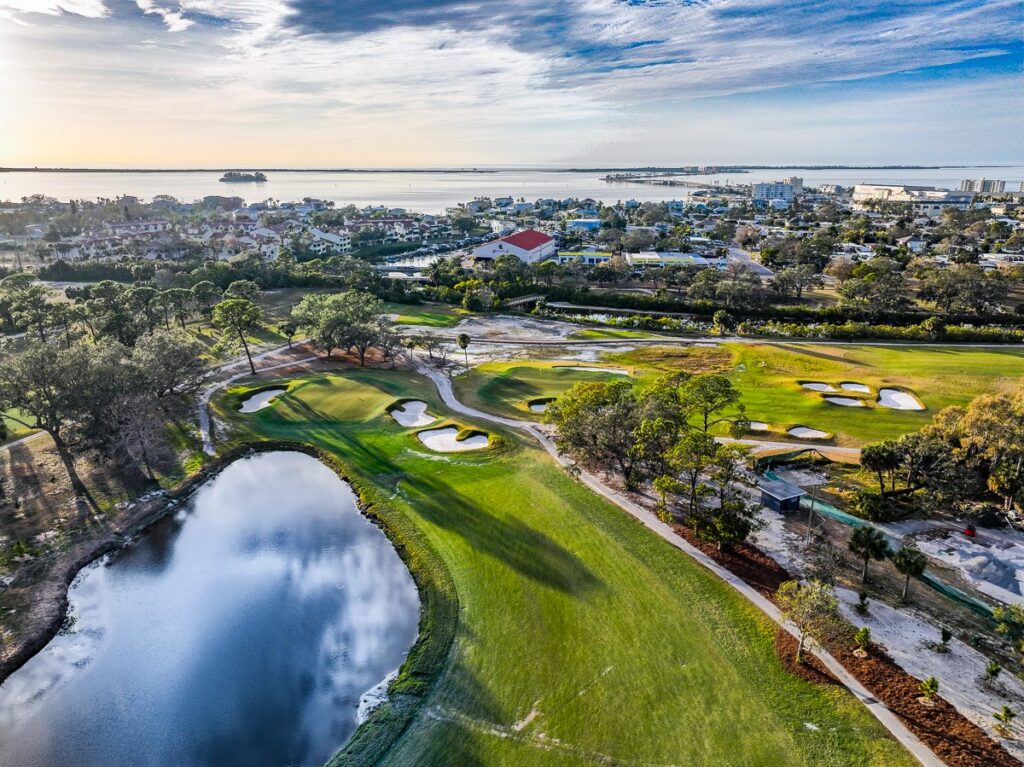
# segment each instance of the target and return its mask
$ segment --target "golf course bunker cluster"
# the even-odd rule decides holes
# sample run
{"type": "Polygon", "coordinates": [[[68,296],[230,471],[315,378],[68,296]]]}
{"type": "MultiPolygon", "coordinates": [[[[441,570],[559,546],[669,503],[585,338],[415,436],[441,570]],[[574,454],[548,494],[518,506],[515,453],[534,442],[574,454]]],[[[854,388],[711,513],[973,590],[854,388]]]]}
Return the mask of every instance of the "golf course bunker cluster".
{"type": "Polygon", "coordinates": [[[490,440],[489,435],[477,432],[459,439],[460,430],[453,426],[445,427],[418,432],[417,437],[425,446],[437,452],[464,452],[482,449],[487,447],[490,440]]]}
{"type": "Polygon", "coordinates": [[[435,416],[430,415],[427,411],[427,403],[419,400],[409,400],[397,403],[389,409],[389,413],[394,420],[404,427],[420,427],[428,425],[436,420],[435,416]]]}

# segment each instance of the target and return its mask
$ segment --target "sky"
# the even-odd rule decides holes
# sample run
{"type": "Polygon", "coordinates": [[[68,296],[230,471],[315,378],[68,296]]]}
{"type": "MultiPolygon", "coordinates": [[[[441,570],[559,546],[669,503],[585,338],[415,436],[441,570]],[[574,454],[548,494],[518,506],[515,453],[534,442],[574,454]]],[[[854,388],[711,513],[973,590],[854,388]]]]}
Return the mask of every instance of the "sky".
{"type": "Polygon", "coordinates": [[[169,167],[449,167],[552,164],[580,167],[704,164],[1022,164],[1024,154],[1024,0],[504,0],[101,0],[0,0],[0,166],[169,167]]]}

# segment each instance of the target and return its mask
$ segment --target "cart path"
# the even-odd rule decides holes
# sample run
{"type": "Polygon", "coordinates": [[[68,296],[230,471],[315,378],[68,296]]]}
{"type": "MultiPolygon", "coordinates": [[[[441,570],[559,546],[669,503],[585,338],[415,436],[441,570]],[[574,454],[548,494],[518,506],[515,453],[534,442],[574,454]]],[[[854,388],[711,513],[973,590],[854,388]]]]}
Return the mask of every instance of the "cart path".
{"type": "MultiPolygon", "coordinates": [[[[561,454],[553,442],[541,427],[534,423],[492,415],[464,405],[455,396],[450,378],[436,369],[420,366],[417,370],[433,382],[443,403],[451,410],[477,420],[486,421],[525,432],[534,437],[555,461],[563,467],[574,469],[570,473],[590,489],[621,508],[671,545],[682,551],[735,589],[776,623],[798,639],[798,633],[795,627],[785,621],[777,607],[744,581],[676,534],[670,526],[561,454]]],[[[819,648],[814,652],[833,674],[889,731],[924,767],[943,767],[944,763],[883,703],[877,699],[830,654],[819,648]]]]}

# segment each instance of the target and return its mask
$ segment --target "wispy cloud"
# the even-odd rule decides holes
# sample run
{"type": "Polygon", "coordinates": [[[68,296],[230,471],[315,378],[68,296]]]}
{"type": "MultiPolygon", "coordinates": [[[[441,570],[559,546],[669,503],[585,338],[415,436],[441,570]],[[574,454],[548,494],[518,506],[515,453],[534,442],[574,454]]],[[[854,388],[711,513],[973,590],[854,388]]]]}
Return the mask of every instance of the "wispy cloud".
{"type": "MultiPolygon", "coordinates": [[[[509,158],[543,160],[628,141],[635,147],[650,141],[654,153],[670,150],[673,126],[690,125],[695,135],[705,135],[690,116],[717,114],[720,106],[738,106],[752,94],[772,94],[780,121],[789,113],[790,136],[808,132],[809,116],[787,108],[800,92],[814,94],[822,111],[872,104],[865,88],[884,98],[932,78],[935,71],[963,72],[1007,90],[1001,101],[1007,115],[1024,106],[1019,88],[1010,87],[1024,60],[1020,38],[1020,0],[848,0],[843,3],[791,0],[513,0],[395,0],[387,4],[343,0],[0,0],[0,15],[32,25],[6,35],[13,51],[20,45],[40,65],[16,67],[16,79],[0,87],[32,102],[34,111],[14,110],[23,124],[48,110],[65,115],[122,114],[122,124],[186,126],[190,136],[206,135],[222,151],[232,133],[312,147],[331,143],[354,150],[387,144],[404,159],[425,151],[471,159],[509,158]]],[[[1009,136],[1002,141],[1004,155],[1020,148],[1009,136]]],[[[920,88],[921,98],[941,98],[935,89],[920,88]]]]}

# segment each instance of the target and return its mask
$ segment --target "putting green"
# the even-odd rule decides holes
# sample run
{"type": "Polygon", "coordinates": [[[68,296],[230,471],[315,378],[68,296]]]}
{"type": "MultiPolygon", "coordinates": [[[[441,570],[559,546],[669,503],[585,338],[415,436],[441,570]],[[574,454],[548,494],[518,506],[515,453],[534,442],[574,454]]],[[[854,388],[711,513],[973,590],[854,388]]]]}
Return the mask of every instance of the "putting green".
{"type": "Polygon", "coordinates": [[[363,498],[402,547],[427,599],[424,634],[396,688],[403,694],[361,728],[348,750],[349,763],[378,762],[397,765],[582,765],[587,764],[760,766],[793,765],[911,765],[915,763],[854,698],[836,687],[819,687],[787,674],[774,655],[774,626],[735,592],[683,554],[567,476],[547,455],[524,437],[456,418],[464,427],[480,427],[496,435],[491,448],[458,455],[434,456],[385,412],[400,397],[422,400],[441,418],[450,417],[427,380],[403,371],[352,370],[297,379],[274,406],[245,416],[232,409],[238,394],[220,396],[213,407],[230,430],[229,444],[262,439],[299,440],[335,455],[363,498]],[[430,686],[425,674],[437,671],[430,686]]]}
{"type": "MultiPolygon", "coordinates": [[[[603,370],[590,371],[581,369],[592,365],[596,368],[607,367],[607,363],[593,363],[563,360],[559,361],[525,361],[484,363],[453,379],[453,386],[459,400],[476,409],[486,412],[520,419],[541,421],[543,413],[530,410],[530,403],[556,398],[578,382],[599,382],[619,379],[623,376],[603,370]]],[[[632,368],[622,366],[623,372],[632,372],[632,368]]]]}

